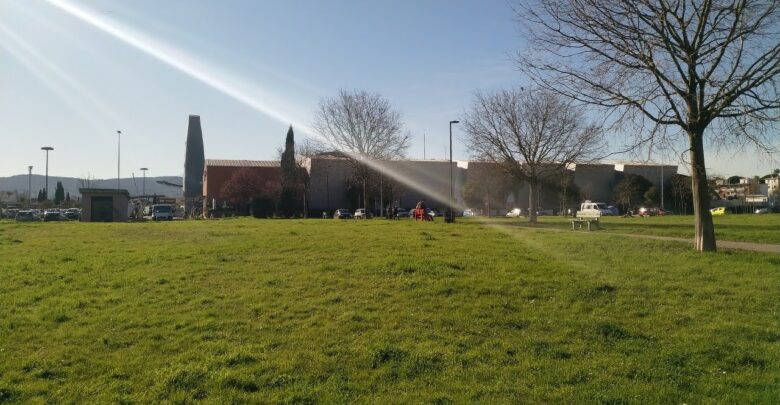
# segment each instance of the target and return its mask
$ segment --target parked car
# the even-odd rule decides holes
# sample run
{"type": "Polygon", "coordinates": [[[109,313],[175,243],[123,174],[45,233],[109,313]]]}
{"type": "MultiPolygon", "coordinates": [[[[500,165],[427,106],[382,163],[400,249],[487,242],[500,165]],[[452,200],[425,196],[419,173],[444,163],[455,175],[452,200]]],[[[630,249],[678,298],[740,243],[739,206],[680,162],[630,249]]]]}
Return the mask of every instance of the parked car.
{"type": "Polygon", "coordinates": [[[152,206],[152,220],[156,221],[159,220],[173,220],[173,207],[168,204],[156,204],[152,206]]]}
{"type": "Polygon", "coordinates": [[[58,211],[48,210],[44,212],[43,219],[44,222],[61,221],[65,219],[65,217],[58,211]]]}
{"type": "Polygon", "coordinates": [[[364,208],[360,208],[355,211],[354,216],[353,214],[354,219],[365,219],[370,218],[370,215],[364,208]]]}
{"type": "Polygon", "coordinates": [[[660,208],[649,208],[641,207],[638,211],[638,215],[642,217],[658,216],[662,216],[669,215],[671,212],[665,210],[660,208]]]}
{"type": "Polygon", "coordinates": [[[537,216],[550,216],[554,215],[554,211],[549,209],[548,210],[540,209],[538,210],[537,211],[537,216]]]}
{"type": "Polygon", "coordinates": [[[19,211],[18,209],[12,208],[8,208],[3,211],[3,215],[5,218],[14,219],[19,211]]]}
{"type": "Polygon", "coordinates": [[[333,218],[336,219],[349,219],[354,218],[352,214],[349,210],[345,209],[337,209],[334,213],[333,218]]]}
{"type": "Polygon", "coordinates": [[[472,217],[476,215],[472,209],[465,209],[462,214],[463,217],[472,217]]]}
{"type": "Polygon", "coordinates": [[[15,216],[15,220],[19,222],[30,222],[39,220],[37,218],[32,211],[28,210],[23,210],[25,211],[18,211],[15,216]]]}
{"type": "Polygon", "coordinates": [[[767,214],[771,212],[769,208],[760,208],[755,211],[755,214],[767,214]]]}
{"type": "Polygon", "coordinates": [[[81,216],[81,210],[77,208],[69,208],[71,209],[67,209],[64,213],[64,215],[67,219],[74,220],[79,220],[81,216]]]}
{"type": "Polygon", "coordinates": [[[726,215],[728,212],[726,208],[727,207],[715,207],[717,208],[712,208],[710,211],[712,216],[719,216],[726,215]]]}
{"type": "Polygon", "coordinates": [[[397,208],[396,211],[396,217],[399,218],[404,218],[409,217],[409,210],[402,208],[397,208]]]}
{"type": "Polygon", "coordinates": [[[602,214],[604,215],[607,215],[616,216],[620,215],[619,210],[616,206],[608,206],[607,209],[608,214],[606,213],[602,214]]]}
{"type": "Polygon", "coordinates": [[[514,208],[505,214],[506,217],[518,217],[523,216],[523,210],[520,208],[514,208]]]}

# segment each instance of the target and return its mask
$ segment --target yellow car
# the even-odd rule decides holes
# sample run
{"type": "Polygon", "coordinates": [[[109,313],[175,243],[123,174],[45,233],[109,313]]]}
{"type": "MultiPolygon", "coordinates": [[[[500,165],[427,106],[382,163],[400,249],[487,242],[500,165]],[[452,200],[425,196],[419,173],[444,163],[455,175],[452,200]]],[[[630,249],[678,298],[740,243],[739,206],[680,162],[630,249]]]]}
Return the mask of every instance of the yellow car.
{"type": "Polygon", "coordinates": [[[712,208],[710,211],[712,216],[719,216],[726,215],[727,213],[726,207],[719,207],[715,208],[712,208]]]}

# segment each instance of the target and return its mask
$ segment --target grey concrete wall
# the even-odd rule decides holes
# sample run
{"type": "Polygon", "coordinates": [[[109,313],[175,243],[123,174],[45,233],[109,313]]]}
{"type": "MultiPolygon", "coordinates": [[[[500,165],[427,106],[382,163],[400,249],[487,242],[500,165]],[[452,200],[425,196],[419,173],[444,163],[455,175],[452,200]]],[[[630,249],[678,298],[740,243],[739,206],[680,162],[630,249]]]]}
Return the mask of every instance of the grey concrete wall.
{"type": "Polygon", "coordinates": [[[114,193],[91,193],[82,195],[82,215],[79,221],[86,222],[91,222],[92,197],[113,197],[113,222],[124,222],[128,221],[129,207],[129,199],[127,195],[114,193]]]}
{"type": "Polygon", "coordinates": [[[331,215],[335,209],[344,208],[350,208],[358,202],[348,202],[346,189],[347,181],[353,176],[353,168],[348,159],[328,157],[315,157],[310,160],[309,167],[310,178],[309,201],[309,211],[326,211],[331,215]]]}
{"type": "MultiPolygon", "coordinates": [[[[398,184],[395,203],[404,208],[411,208],[419,201],[425,201],[429,207],[446,209],[450,194],[450,165],[449,161],[421,160],[381,162],[387,172],[402,180],[398,184]]],[[[337,208],[357,209],[357,201],[349,201],[346,189],[348,181],[353,177],[353,167],[347,159],[335,157],[315,157],[310,160],[309,169],[311,180],[309,199],[309,206],[314,216],[319,211],[326,210],[330,214],[337,208]]],[[[574,167],[573,181],[580,190],[582,199],[610,203],[614,203],[613,190],[622,173],[632,173],[642,175],[659,187],[661,182],[661,167],[657,165],[639,164],[579,164],[574,167]]],[[[540,206],[545,209],[560,209],[560,200],[558,190],[542,187],[540,198],[540,206]]],[[[457,203],[462,204],[461,190],[468,176],[469,169],[459,167],[453,161],[454,193],[457,203]]],[[[506,207],[528,208],[528,186],[521,186],[507,200],[506,207]]],[[[667,185],[672,176],[677,173],[677,166],[667,165],[662,168],[664,181],[667,185]]],[[[467,165],[476,169],[487,164],[483,162],[471,162],[467,165]]]]}
{"type": "MultiPolygon", "coordinates": [[[[379,163],[385,173],[384,181],[396,182],[395,204],[405,208],[412,208],[419,201],[425,201],[429,207],[445,209],[450,196],[450,161],[410,161],[392,161],[379,163]]],[[[331,157],[313,157],[309,163],[310,182],[309,201],[310,211],[326,211],[330,214],[334,210],[340,208],[356,209],[357,201],[349,201],[346,189],[348,181],[353,177],[353,167],[347,159],[331,157]]],[[[453,190],[456,201],[461,201],[461,191],[465,176],[465,170],[457,167],[457,162],[452,162],[453,190]]]]}
{"type": "Polygon", "coordinates": [[[428,207],[444,209],[449,206],[450,197],[451,171],[452,167],[453,189],[454,198],[456,202],[461,201],[461,190],[464,178],[463,170],[457,168],[457,162],[425,160],[414,160],[410,161],[393,161],[385,164],[388,169],[403,180],[400,185],[400,195],[396,199],[402,208],[413,208],[418,201],[425,201],[428,207]]]}
{"type": "Polygon", "coordinates": [[[624,174],[635,174],[640,175],[647,179],[655,186],[660,189],[663,175],[663,183],[668,186],[671,177],[677,173],[677,165],[668,165],[638,164],[619,164],[615,166],[616,170],[620,171],[624,174]]]}
{"type": "Polygon", "coordinates": [[[613,202],[613,191],[617,181],[615,170],[615,166],[611,164],[577,164],[574,173],[574,183],[580,190],[582,200],[590,200],[596,202],[613,202]]]}

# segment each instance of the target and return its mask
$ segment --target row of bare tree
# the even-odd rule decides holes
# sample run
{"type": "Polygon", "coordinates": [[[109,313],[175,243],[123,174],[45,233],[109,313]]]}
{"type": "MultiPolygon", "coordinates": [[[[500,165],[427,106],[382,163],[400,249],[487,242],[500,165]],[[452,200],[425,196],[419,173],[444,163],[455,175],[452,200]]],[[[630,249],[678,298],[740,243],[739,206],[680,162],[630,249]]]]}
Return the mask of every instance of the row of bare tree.
{"type": "MultiPolygon", "coordinates": [[[[705,164],[705,138],[716,145],[729,142],[754,145],[764,152],[775,152],[776,132],[771,125],[780,119],[780,2],[763,0],[645,0],[626,2],[591,0],[540,0],[533,2],[518,1],[515,11],[528,45],[517,54],[516,63],[534,84],[532,89],[516,88],[477,93],[472,106],[465,114],[465,141],[475,158],[498,164],[516,181],[529,184],[529,220],[535,223],[538,188],[570,164],[604,157],[616,149],[605,142],[605,134],[610,131],[623,141],[625,150],[654,152],[658,147],[687,152],[691,175],[696,249],[713,252],[716,248],[705,164]]],[[[362,184],[363,204],[368,200],[368,180],[377,171],[400,183],[409,182],[382,167],[381,162],[404,157],[411,137],[403,129],[401,114],[382,96],[364,91],[341,91],[337,96],[322,100],[315,114],[313,127],[320,136],[315,142],[307,142],[296,154],[289,139],[281,158],[287,174],[283,175],[282,198],[288,206],[301,183],[306,196],[308,182],[293,173],[300,173],[301,159],[321,150],[339,151],[352,162],[356,180],[362,184]]]]}
{"type": "MultiPolygon", "coordinates": [[[[716,245],[710,207],[705,160],[705,139],[715,145],[730,143],[755,145],[762,152],[776,153],[777,131],[774,125],[780,118],[780,2],[768,0],[641,0],[628,2],[592,0],[517,0],[515,10],[527,46],[516,54],[517,65],[535,85],[534,90],[512,89],[478,94],[466,120],[467,142],[477,158],[502,163],[508,172],[531,185],[531,221],[534,221],[534,191],[547,174],[575,161],[596,158],[611,150],[605,148],[603,128],[621,134],[625,149],[653,151],[659,148],[685,152],[691,173],[695,220],[695,243],[698,251],[715,251],[716,245]],[[599,126],[586,122],[584,106],[601,121],[599,126]]],[[[361,92],[342,92],[334,99],[325,100],[319,107],[315,126],[326,142],[368,167],[372,159],[400,158],[408,145],[408,136],[401,133],[400,117],[382,97],[361,92]]]]}

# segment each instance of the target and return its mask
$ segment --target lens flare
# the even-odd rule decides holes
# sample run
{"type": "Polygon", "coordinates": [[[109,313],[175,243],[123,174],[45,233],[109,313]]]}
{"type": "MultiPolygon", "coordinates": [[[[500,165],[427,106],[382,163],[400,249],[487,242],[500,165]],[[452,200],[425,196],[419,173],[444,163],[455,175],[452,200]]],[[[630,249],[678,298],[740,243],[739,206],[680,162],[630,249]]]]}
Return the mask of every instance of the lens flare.
{"type": "MultiPolygon", "coordinates": [[[[141,32],[112,19],[71,3],[65,0],[46,0],[47,3],[167,65],[263,114],[273,118],[283,123],[295,123],[296,128],[323,143],[333,146],[313,129],[291,114],[283,112],[258,99],[268,100],[276,98],[267,91],[258,98],[246,93],[243,89],[256,89],[256,92],[262,92],[256,86],[238,79],[225,72],[198,59],[182,50],[149,37],[141,32]]],[[[446,201],[455,206],[449,197],[424,187],[408,177],[400,175],[390,168],[388,163],[373,160],[368,157],[346,151],[342,152],[394,180],[412,189],[431,196],[440,201],[446,201]]]]}
{"type": "MultiPolygon", "coordinates": [[[[45,0],[50,4],[93,27],[158,60],[234,99],[264,114],[284,123],[299,122],[289,115],[283,113],[245,93],[240,89],[250,87],[245,83],[240,83],[215,67],[210,66],[181,50],[172,46],[151,38],[144,34],[108,17],[99,15],[91,11],[63,0],[45,0]]],[[[312,131],[307,128],[301,128],[308,132],[312,131]]]]}
{"type": "Polygon", "coordinates": [[[4,24],[0,23],[0,32],[5,40],[0,40],[0,46],[21,64],[43,84],[55,94],[70,108],[75,112],[98,133],[104,125],[96,121],[94,111],[98,110],[105,116],[112,119],[115,123],[119,121],[116,115],[110,110],[93,94],[50,60],[39,52],[20,36],[4,24]],[[74,93],[90,104],[89,109],[83,103],[77,102],[74,93]]]}

